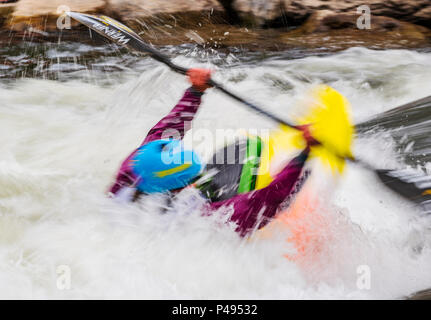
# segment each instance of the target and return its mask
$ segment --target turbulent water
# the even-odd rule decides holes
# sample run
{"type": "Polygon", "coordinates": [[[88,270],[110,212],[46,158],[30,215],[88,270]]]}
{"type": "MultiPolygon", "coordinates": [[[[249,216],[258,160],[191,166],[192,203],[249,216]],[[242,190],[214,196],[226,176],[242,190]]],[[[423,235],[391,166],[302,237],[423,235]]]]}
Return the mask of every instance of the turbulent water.
{"type": "MultiPolygon", "coordinates": [[[[319,198],[321,205],[311,213],[324,222],[325,230],[319,237],[319,246],[311,249],[312,254],[296,262],[284,257],[293,250],[280,234],[267,238],[240,239],[229,226],[180,204],[167,214],[159,214],[163,201],[153,196],[133,205],[120,204],[106,197],[106,191],[123,159],[140,144],[146,133],[177,101],[188,85],[184,77],[175,74],[149,58],[141,58],[105,47],[91,47],[71,44],[59,48],[55,46],[39,48],[41,54],[27,46],[1,51],[4,62],[0,72],[0,298],[187,298],[327,299],[400,298],[418,290],[431,287],[431,221],[411,205],[385,189],[373,175],[358,167],[349,166],[345,175],[335,181],[319,169],[313,172],[309,187],[319,198]],[[364,271],[371,276],[363,283],[364,271]]],[[[431,70],[431,53],[401,50],[373,51],[356,47],[336,54],[276,53],[266,56],[251,53],[226,54],[200,51],[190,47],[164,48],[175,57],[176,62],[185,66],[204,66],[216,69],[215,78],[245,97],[286,118],[291,116],[291,107],[299,96],[315,83],[327,83],[339,91],[351,101],[354,123],[364,121],[379,113],[430,94],[431,70]]],[[[194,124],[194,129],[270,129],[274,124],[251,112],[214,90],[209,90],[194,124]]],[[[403,166],[393,141],[386,134],[360,136],[356,141],[354,153],[380,167],[403,166]]],[[[211,153],[210,144],[200,144],[197,149],[204,157],[211,153]]]]}

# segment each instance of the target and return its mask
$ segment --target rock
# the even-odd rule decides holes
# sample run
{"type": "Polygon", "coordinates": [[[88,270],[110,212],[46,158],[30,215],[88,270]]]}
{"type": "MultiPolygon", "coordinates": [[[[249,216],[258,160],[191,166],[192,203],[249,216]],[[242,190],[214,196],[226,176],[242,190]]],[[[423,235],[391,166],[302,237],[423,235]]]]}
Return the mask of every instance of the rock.
{"type": "Polygon", "coordinates": [[[413,20],[412,21],[416,23],[427,27],[431,29],[431,6],[427,6],[429,7],[425,7],[419,11],[413,14],[412,18],[413,20]]]}
{"type": "Polygon", "coordinates": [[[110,16],[130,25],[131,27],[150,28],[159,28],[168,25],[173,27],[191,25],[195,26],[201,23],[223,21],[224,13],[225,12],[221,4],[216,0],[177,0],[173,1],[159,0],[148,1],[142,0],[29,0],[20,0],[17,4],[11,19],[9,21],[10,28],[15,31],[24,31],[29,29],[53,32],[57,30],[56,23],[59,15],[62,11],[57,9],[61,6],[70,10],[85,13],[102,13],[110,16]]]}
{"type": "Polygon", "coordinates": [[[303,25],[295,31],[302,34],[325,32],[332,30],[351,29],[360,33],[368,32],[369,33],[386,33],[395,32],[401,35],[406,34],[423,39],[430,30],[424,27],[415,25],[411,23],[397,20],[389,17],[381,16],[371,16],[369,29],[364,25],[362,20],[360,20],[361,15],[357,13],[337,13],[327,10],[321,10],[313,13],[303,25]]]}
{"type": "Polygon", "coordinates": [[[241,18],[243,23],[253,26],[269,26],[273,27],[284,26],[296,26],[302,24],[315,8],[306,5],[308,0],[298,1],[294,0],[290,1],[286,0],[260,0],[256,1],[250,0],[232,0],[232,4],[231,7],[235,10],[237,15],[241,18]]]}
{"type": "MultiPolygon", "coordinates": [[[[364,5],[370,6],[372,16],[386,16],[409,22],[421,24],[429,27],[431,23],[431,1],[427,0],[392,0],[388,1],[382,0],[282,0],[230,0],[230,6],[241,19],[246,23],[254,25],[267,26],[296,26],[300,25],[314,12],[320,10],[329,10],[335,13],[355,13],[358,7],[364,5]]],[[[222,1],[229,1],[229,0],[219,0],[222,1]]]]}
{"type": "Polygon", "coordinates": [[[218,31],[220,28],[215,27],[214,24],[220,23],[225,26],[226,18],[224,9],[220,3],[216,0],[181,0],[169,1],[161,0],[157,1],[129,0],[109,0],[109,4],[105,11],[106,14],[123,22],[137,32],[144,40],[149,41],[154,44],[178,44],[188,42],[195,42],[201,45],[216,45],[222,37],[218,31]],[[216,28],[217,32],[213,32],[216,28]]]}
{"type": "Polygon", "coordinates": [[[102,12],[106,5],[105,0],[42,0],[20,0],[17,3],[14,11],[9,20],[8,24],[10,28],[15,31],[24,31],[28,28],[32,28],[36,30],[47,31],[55,31],[57,28],[57,19],[64,10],[63,8],[68,8],[72,11],[76,11],[84,13],[93,13],[102,12]]]}
{"type": "Polygon", "coordinates": [[[421,45],[428,41],[429,31],[405,22],[385,17],[385,15],[424,24],[431,22],[431,0],[251,0],[89,0],[21,0],[16,3],[14,12],[9,15],[7,26],[25,38],[58,40],[59,35],[64,39],[80,41],[84,38],[88,38],[87,28],[72,20],[72,31],[64,31],[60,33],[57,27],[58,9],[61,5],[74,11],[105,14],[121,21],[136,31],[146,40],[154,44],[177,44],[187,42],[194,42],[205,47],[221,47],[238,44],[251,44],[257,48],[263,43],[264,47],[301,46],[324,46],[323,37],[336,46],[353,45],[362,45],[370,47],[379,47],[387,38],[394,47],[421,45]],[[372,30],[358,30],[356,22],[360,15],[357,11],[358,6],[366,4],[371,7],[371,15],[372,30]],[[300,26],[296,30],[287,32],[284,28],[272,30],[270,35],[260,28],[250,30],[231,25],[225,22],[237,22],[241,20],[249,25],[270,27],[285,26],[300,26]],[[373,34],[378,44],[372,45],[373,34]],[[273,44],[269,44],[269,36],[273,44]]]}
{"type": "Polygon", "coordinates": [[[4,4],[0,3],[0,17],[3,16],[5,16],[13,12],[15,8],[16,4],[17,3],[6,3],[4,4]]]}
{"type": "Polygon", "coordinates": [[[321,10],[313,13],[303,25],[292,31],[285,33],[281,36],[281,41],[286,44],[303,47],[331,47],[333,50],[342,49],[353,46],[362,46],[374,48],[392,48],[415,47],[427,46],[431,37],[431,30],[425,27],[383,16],[372,16],[370,22],[370,29],[364,28],[360,22],[361,28],[359,28],[357,23],[360,15],[356,13],[335,13],[329,10],[321,10]]]}
{"type": "Polygon", "coordinates": [[[218,0],[218,1],[223,7],[225,11],[226,17],[229,23],[232,24],[238,24],[242,21],[241,20],[235,9],[234,11],[233,4],[234,0],[218,0]]]}
{"type": "Polygon", "coordinates": [[[8,18],[10,14],[14,11],[16,4],[14,3],[1,3],[0,1],[0,28],[8,18]]]}
{"type": "Polygon", "coordinates": [[[174,27],[196,26],[200,23],[209,23],[224,22],[225,11],[221,4],[216,0],[201,0],[197,1],[193,0],[157,1],[129,0],[109,0],[109,4],[105,11],[106,14],[118,19],[132,27],[150,28],[154,26],[161,26],[170,25],[174,27]]]}
{"type": "Polygon", "coordinates": [[[280,16],[280,9],[283,8],[282,10],[285,11],[282,5],[282,1],[259,1],[261,2],[242,0],[233,1],[232,7],[242,19],[242,20],[251,24],[263,25],[265,22],[273,20],[280,16]]]}
{"type": "Polygon", "coordinates": [[[109,10],[114,12],[125,20],[141,19],[162,14],[167,15],[171,14],[174,15],[188,14],[193,12],[203,14],[213,14],[216,12],[223,12],[224,10],[221,4],[216,0],[201,0],[197,1],[193,0],[157,1],[129,0],[109,0],[109,10]]]}

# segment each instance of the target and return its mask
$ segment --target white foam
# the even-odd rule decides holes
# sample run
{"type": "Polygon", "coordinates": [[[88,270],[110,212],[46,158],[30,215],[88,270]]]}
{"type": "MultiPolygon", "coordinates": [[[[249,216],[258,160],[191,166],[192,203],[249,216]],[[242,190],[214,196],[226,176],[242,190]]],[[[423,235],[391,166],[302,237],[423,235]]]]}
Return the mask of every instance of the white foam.
{"type": "MultiPolygon", "coordinates": [[[[61,83],[45,80],[19,80],[12,86],[0,87],[0,297],[5,298],[289,298],[297,299],[331,298],[394,298],[431,286],[431,258],[429,230],[414,208],[384,189],[373,176],[359,168],[349,167],[344,178],[327,188],[328,178],[325,173],[315,173],[312,181],[325,205],[326,221],[331,232],[322,239],[323,252],[318,261],[301,266],[282,257],[289,249],[282,238],[248,241],[240,240],[230,227],[187,210],[160,215],[164,202],[150,197],[139,205],[121,205],[110,200],[104,194],[120,163],[142,140],[149,128],[175,104],[188,84],[184,78],[153,62],[145,65],[145,71],[137,79],[132,73],[126,82],[114,85],[98,85],[96,81],[70,81],[61,83]],[[56,269],[60,264],[69,266],[72,273],[70,290],[58,290],[56,269]],[[360,290],[356,285],[359,265],[369,265],[371,272],[370,290],[360,290]]],[[[320,58],[312,57],[288,61],[272,60],[256,66],[239,66],[218,72],[215,76],[228,87],[286,118],[297,96],[312,83],[326,82],[345,94],[352,104],[354,120],[359,121],[403,103],[429,94],[427,83],[431,81],[431,55],[402,50],[376,51],[355,48],[332,56],[320,58]]],[[[212,89],[204,98],[203,106],[195,122],[195,128],[270,128],[273,124],[212,89]]],[[[357,141],[356,152],[380,165],[394,164],[392,144],[377,139],[372,141],[364,139],[357,141]]],[[[175,61],[190,66],[195,64],[193,58],[179,58],[175,61]]]]}

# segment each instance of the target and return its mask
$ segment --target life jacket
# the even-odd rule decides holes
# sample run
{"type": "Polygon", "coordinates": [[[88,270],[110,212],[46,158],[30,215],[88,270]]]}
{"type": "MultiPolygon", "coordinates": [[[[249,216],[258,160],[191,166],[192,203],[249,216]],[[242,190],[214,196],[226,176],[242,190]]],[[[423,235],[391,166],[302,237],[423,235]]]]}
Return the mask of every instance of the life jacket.
{"type": "Polygon", "coordinates": [[[202,182],[198,183],[197,186],[205,197],[214,202],[229,199],[238,194],[255,190],[256,186],[257,174],[260,164],[263,142],[259,137],[255,136],[241,139],[232,144],[226,146],[218,151],[213,155],[212,160],[206,166],[205,173],[201,176],[202,182]]]}

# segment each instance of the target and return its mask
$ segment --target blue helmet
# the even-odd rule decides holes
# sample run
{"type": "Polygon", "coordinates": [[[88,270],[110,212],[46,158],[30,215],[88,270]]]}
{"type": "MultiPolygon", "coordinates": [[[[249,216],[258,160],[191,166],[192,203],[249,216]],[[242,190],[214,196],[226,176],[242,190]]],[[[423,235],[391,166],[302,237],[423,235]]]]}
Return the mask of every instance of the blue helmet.
{"type": "Polygon", "coordinates": [[[137,189],[142,192],[147,193],[159,193],[184,187],[190,184],[195,177],[201,172],[203,166],[197,154],[191,150],[185,150],[181,140],[169,139],[171,140],[158,140],[150,142],[140,147],[131,161],[132,170],[139,178],[137,189]]]}

